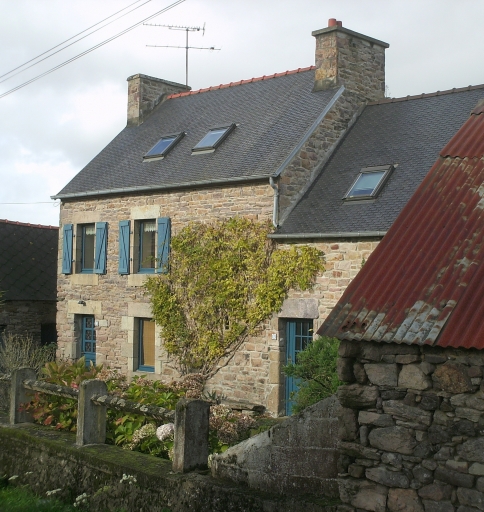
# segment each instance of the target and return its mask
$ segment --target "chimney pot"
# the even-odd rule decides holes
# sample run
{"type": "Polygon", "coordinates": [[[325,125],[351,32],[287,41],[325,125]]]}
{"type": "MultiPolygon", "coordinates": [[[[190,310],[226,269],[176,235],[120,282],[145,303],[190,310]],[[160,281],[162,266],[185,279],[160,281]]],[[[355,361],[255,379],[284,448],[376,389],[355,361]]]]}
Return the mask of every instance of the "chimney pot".
{"type": "Polygon", "coordinates": [[[342,27],[342,21],[337,21],[336,23],[338,27],[342,27]]]}
{"type": "Polygon", "coordinates": [[[337,25],[337,20],[334,18],[332,18],[328,20],[328,27],[338,26],[337,25]]]}

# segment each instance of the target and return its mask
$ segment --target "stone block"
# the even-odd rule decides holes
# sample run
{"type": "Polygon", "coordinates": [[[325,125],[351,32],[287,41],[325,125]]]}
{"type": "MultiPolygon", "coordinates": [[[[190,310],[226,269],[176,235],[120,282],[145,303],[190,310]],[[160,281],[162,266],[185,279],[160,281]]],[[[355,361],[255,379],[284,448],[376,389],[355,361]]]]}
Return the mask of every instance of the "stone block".
{"type": "Polygon", "coordinates": [[[442,501],[440,502],[428,500],[423,500],[423,504],[425,508],[425,512],[455,512],[455,508],[450,501],[442,501]]]}
{"type": "Polygon", "coordinates": [[[395,452],[410,456],[413,452],[417,442],[408,429],[396,426],[395,427],[377,428],[372,430],[369,435],[369,443],[375,448],[391,452],[395,452]]]}
{"type": "Polygon", "coordinates": [[[339,489],[340,497],[343,502],[359,509],[374,512],[386,512],[387,488],[379,484],[365,480],[348,478],[339,480],[339,489]]]}
{"type": "Polygon", "coordinates": [[[428,432],[428,439],[431,444],[441,444],[450,441],[451,435],[449,431],[445,428],[437,424],[430,425],[428,432]]]}
{"type": "Polygon", "coordinates": [[[353,374],[356,380],[359,384],[366,384],[368,380],[368,378],[364,369],[364,365],[360,363],[355,363],[353,367],[353,374]]]}
{"type": "Polygon", "coordinates": [[[441,398],[434,394],[425,394],[427,395],[423,395],[419,404],[419,407],[424,410],[429,411],[433,411],[438,409],[440,405],[441,399],[441,398]]]}
{"type": "Polygon", "coordinates": [[[384,464],[392,466],[398,469],[402,469],[403,466],[403,462],[402,455],[394,453],[384,452],[381,456],[381,462],[384,464]]]}
{"type": "Polygon", "coordinates": [[[449,469],[463,473],[468,473],[469,465],[469,463],[464,461],[451,460],[447,460],[445,464],[445,467],[449,469]]]}
{"type": "Polygon", "coordinates": [[[435,482],[420,488],[418,491],[418,495],[424,500],[442,501],[451,499],[453,488],[449,485],[435,482]]]}
{"type": "Polygon", "coordinates": [[[424,485],[429,484],[431,484],[433,480],[433,472],[430,470],[420,465],[418,465],[413,468],[412,472],[415,479],[420,483],[424,485]]]}
{"type": "Polygon", "coordinates": [[[391,512],[425,512],[416,491],[411,489],[390,489],[388,493],[387,504],[388,510],[391,512]]]}
{"type": "Polygon", "coordinates": [[[480,416],[481,418],[482,412],[477,410],[466,407],[456,407],[455,411],[455,415],[459,418],[464,418],[476,423],[479,422],[480,416]]]}
{"type": "Polygon", "coordinates": [[[90,444],[104,444],[106,437],[106,407],[95,404],[90,399],[95,395],[103,396],[107,394],[107,387],[105,382],[100,380],[84,380],[79,387],[78,411],[76,440],[76,446],[82,446],[90,444]]]}
{"type": "Polygon", "coordinates": [[[386,414],[381,414],[373,412],[367,411],[361,410],[363,411],[359,411],[358,418],[358,422],[363,425],[371,425],[377,427],[388,427],[394,425],[394,421],[390,415],[386,414]]]}
{"type": "Polygon", "coordinates": [[[451,362],[447,362],[436,369],[432,376],[432,378],[439,386],[443,391],[456,394],[459,393],[465,393],[473,390],[473,386],[467,372],[467,367],[459,363],[451,362]]]}
{"type": "Polygon", "coordinates": [[[365,470],[364,466],[359,465],[355,464],[350,464],[348,467],[348,473],[351,477],[356,478],[361,478],[365,475],[365,470]]]}
{"type": "Polygon", "coordinates": [[[356,440],[358,431],[358,425],[356,417],[356,411],[348,408],[341,408],[339,417],[338,418],[339,430],[339,434],[341,439],[347,441],[352,441],[356,440]]]}
{"type": "Polygon", "coordinates": [[[337,362],[337,373],[338,377],[342,382],[346,382],[351,383],[355,381],[355,377],[353,371],[354,359],[350,358],[338,357],[337,362]]]}
{"type": "Polygon", "coordinates": [[[398,382],[398,387],[411,389],[418,390],[424,390],[428,389],[432,387],[432,382],[430,378],[423,372],[419,365],[410,364],[403,367],[399,375],[398,382]]]}
{"type": "Polygon", "coordinates": [[[337,392],[337,396],[343,407],[359,409],[370,408],[375,406],[379,393],[378,387],[365,386],[357,384],[348,385],[340,386],[337,392]]]}
{"type": "Polygon", "coordinates": [[[397,385],[398,375],[397,364],[365,364],[364,368],[370,382],[375,385],[381,386],[396,387],[397,385]]]}
{"type": "Polygon", "coordinates": [[[484,494],[474,489],[461,488],[457,488],[457,497],[461,505],[465,505],[476,508],[480,510],[484,510],[484,494]]]}
{"type": "Polygon", "coordinates": [[[432,419],[432,414],[429,412],[416,407],[409,406],[400,401],[389,400],[383,402],[383,409],[385,413],[401,419],[419,423],[428,426],[430,426],[432,419]]]}
{"type": "Polygon", "coordinates": [[[365,447],[358,443],[340,442],[340,448],[341,452],[352,457],[359,458],[374,460],[380,461],[380,456],[377,450],[372,448],[365,447]]]}
{"type": "Polygon", "coordinates": [[[466,406],[480,411],[484,411],[484,394],[481,390],[473,395],[469,396],[466,397],[466,401],[465,402],[466,406]]]}
{"type": "Polygon", "coordinates": [[[400,472],[395,471],[391,471],[383,467],[368,468],[365,473],[366,478],[386,486],[389,487],[408,488],[410,483],[409,478],[404,474],[400,472]]]}
{"type": "Polygon", "coordinates": [[[457,452],[459,456],[463,459],[471,462],[475,462],[484,463],[484,437],[478,437],[480,438],[471,439],[465,442],[461,445],[457,447],[457,452]]]}
{"type": "Polygon", "coordinates": [[[463,436],[474,437],[476,434],[476,427],[475,423],[469,420],[464,419],[456,422],[451,425],[449,430],[452,436],[463,436]]]}
{"type": "Polygon", "coordinates": [[[407,354],[405,355],[397,355],[395,358],[395,362],[401,364],[409,364],[417,362],[421,361],[420,360],[420,355],[416,354],[407,354]]]}
{"type": "Polygon", "coordinates": [[[360,347],[359,343],[347,340],[341,340],[338,350],[338,355],[341,357],[349,357],[354,358],[358,356],[360,351],[360,347]]]}
{"type": "Polygon", "coordinates": [[[315,319],[319,318],[318,300],[309,298],[286,298],[284,301],[281,309],[277,316],[280,318],[292,318],[315,319]]]}
{"type": "Polygon", "coordinates": [[[480,476],[484,476],[484,464],[477,463],[473,463],[469,468],[469,474],[480,476]]]}
{"type": "Polygon", "coordinates": [[[475,477],[473,475],[465,474],[445,468],[438,467],[435,471],[434,476],[435,479],[440,481],[446,483],[459,487],[472,488],[474,484],[475,477]]]}

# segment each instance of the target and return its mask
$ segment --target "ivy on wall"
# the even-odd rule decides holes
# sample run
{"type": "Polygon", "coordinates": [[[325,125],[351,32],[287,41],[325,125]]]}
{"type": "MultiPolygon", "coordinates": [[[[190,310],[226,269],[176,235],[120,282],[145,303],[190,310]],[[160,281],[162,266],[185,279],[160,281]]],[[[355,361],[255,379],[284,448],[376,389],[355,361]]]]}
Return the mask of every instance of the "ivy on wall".
{"type": "Polygon", "coordinates": [[[171,239],[170,268],[169,273],[150,277],[145,286],[150,297],[154,319],[162,328],[162,341],[167,352],[183,375],[194,372],[200,373],[205,379],[212,377],[220,368],[227,364],[242,344],[251,335],[255,334],[263,321],[279,310],[290,289],[306,290],[311,288],[319,271],[324,271],[323,253],[314,248],[306,246],[292,246],[288,249],[277,249],[274,241],[268,238],[271,228],[270,223],[262,223],[243,218],[233,218],[210,224],[193,223],[187,226],[171,239]]]}

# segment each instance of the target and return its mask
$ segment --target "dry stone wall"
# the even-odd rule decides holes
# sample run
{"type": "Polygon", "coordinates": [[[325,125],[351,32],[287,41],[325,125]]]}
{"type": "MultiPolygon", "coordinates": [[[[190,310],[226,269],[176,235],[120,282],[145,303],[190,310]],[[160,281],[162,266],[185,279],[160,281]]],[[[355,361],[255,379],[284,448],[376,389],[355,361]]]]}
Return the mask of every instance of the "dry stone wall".
{"type": "Polygon", "coordinates": [[[338,390],[338,397],[343,407],[341,430],[344,474],[340,481],[340,497],[345,504],[340,511],[472,512],[484,509],[484,353],[476,350],[455,349],[399,344],[342,341],[338,369],[340,379],[349,383],[338,390]]]}

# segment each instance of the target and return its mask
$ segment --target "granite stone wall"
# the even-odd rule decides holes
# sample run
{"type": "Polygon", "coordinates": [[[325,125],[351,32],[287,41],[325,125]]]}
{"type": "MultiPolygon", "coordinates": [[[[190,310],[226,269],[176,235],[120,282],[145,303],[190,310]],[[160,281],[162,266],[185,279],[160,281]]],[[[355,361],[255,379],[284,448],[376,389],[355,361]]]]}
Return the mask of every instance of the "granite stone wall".
{"type": "Polygon", "coordinates": [[[5,326],[6,331],[13,334],[22,335],[28,333],[32,335],[34,341],[41,342],[41,324],[55,324],[56,320],[56,301],[6,301],[0,305],[0,326],[5,326]]]}
{"type": "Polygon", "coordinates": [[[340,379],[348,383],[338,389],[338,397],[343,408],[341,426],[343,465],[343,473],[340,482],[340,497],[345,504],[340,511],[473,512],[484,509],[484,392],[483,388],[484,352],[476,350],[455,349],[388,343],[356,342],[342,341],[338,369],[340,379]]]}
{"type": "Polygon", "coordinates": [[[254,489],[289,495],[314,494],[333,498],[338,497],[338,486],[337,482],[339,454],[338,419],[341,408],[335,396],[333,395],[274,426],[269,430],[231,447],[223,453],[215,455],[211,464],[212,475],[217,478],[227,479],[254,489]]]}

